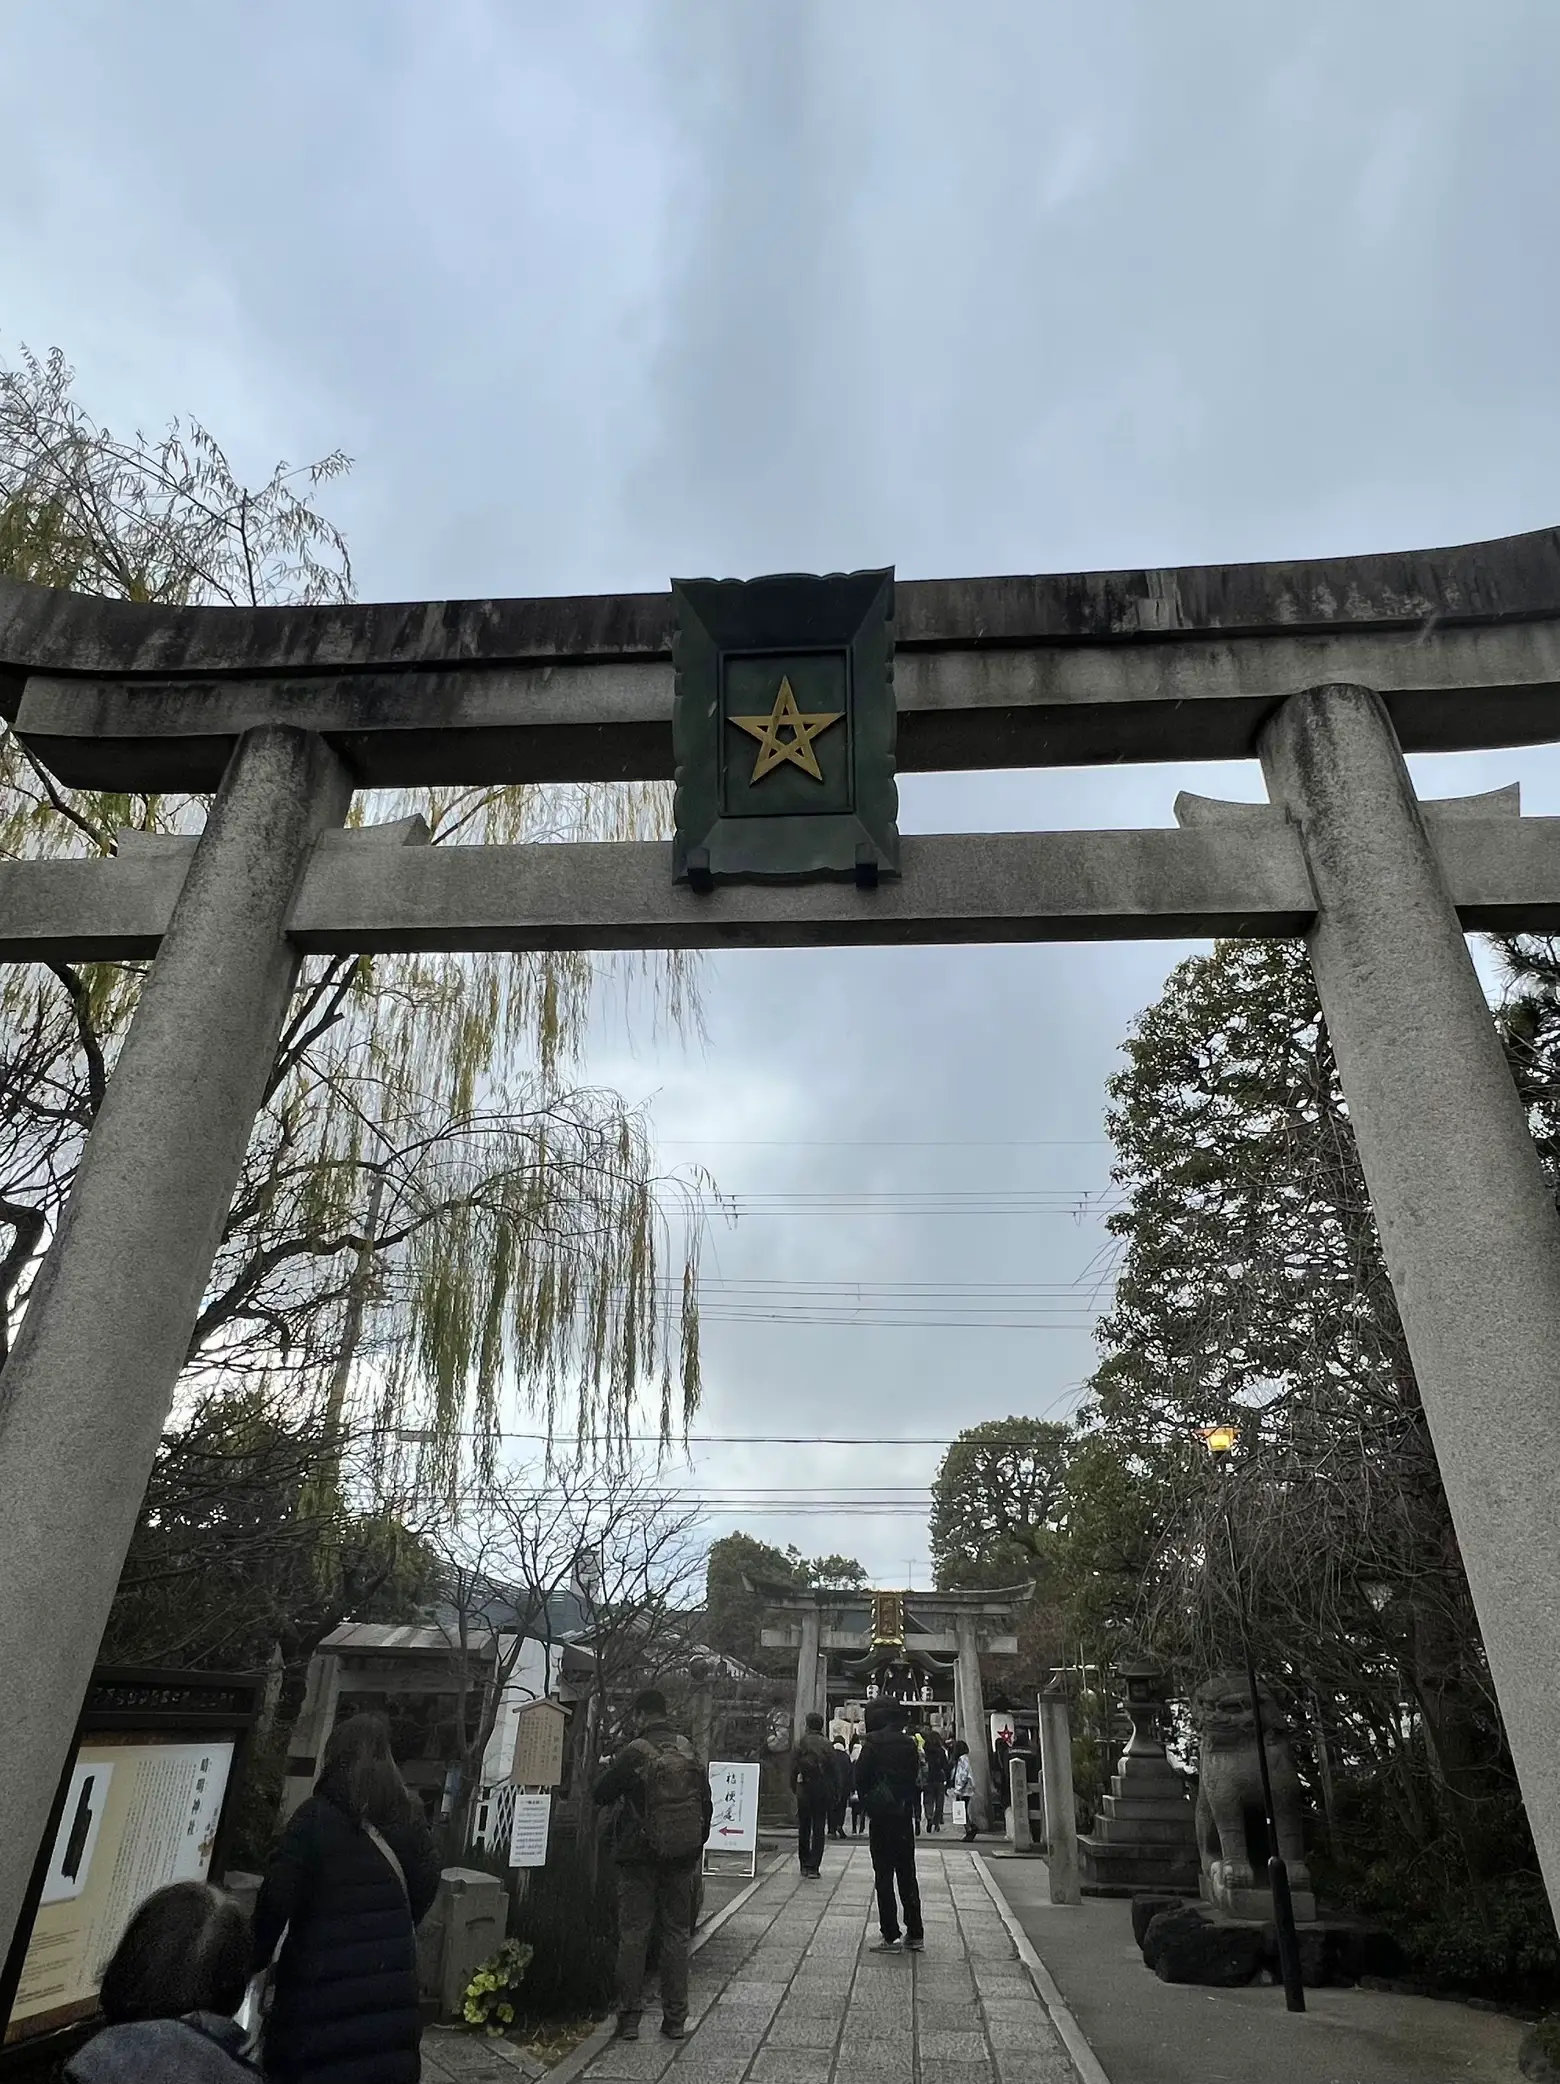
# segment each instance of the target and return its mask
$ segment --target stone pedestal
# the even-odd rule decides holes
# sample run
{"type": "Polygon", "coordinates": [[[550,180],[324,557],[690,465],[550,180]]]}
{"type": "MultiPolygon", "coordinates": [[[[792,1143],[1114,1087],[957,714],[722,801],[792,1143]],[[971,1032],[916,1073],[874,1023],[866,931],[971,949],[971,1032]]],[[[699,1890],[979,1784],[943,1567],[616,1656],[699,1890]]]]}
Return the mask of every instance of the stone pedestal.
{"type": "Polygon", "coordinates": [[[1094,1895],[1125,1896],[1144,1891],[1172,1894],[1189,1893],[1199,1880],[1194,1811],[1181,1778],[1170,1765],[1157,1732],[1162,1690],[1160,1676],[1151,1666],[1125,1668],[1128,1713],[1134,1727],[1091,1833],[1078,1840],[1083,1890],[1094,1895]]]}
{"type": "MultiPolygon", "coordinates": [[[[1274,1919],[1273,1893],[1262,1876],[1257,1885],[1249,1888],[1229,1885],[1215,1872],[1205,1871],[1199,1877],[1199,1895],[1217,1912],[1230,1920],[1260,1923],[1274,1919]]],[[[1315,1894],[1310,1887],[1290,1887],[1296,1925],[1314,1923],[1318,1916],[1315,1894]]]]}
{"type": "Polygon", "coordinates": [[[508,1905],[504,1883],[497,1877],[476,1869],[448,1868],[442,1871],[436,1900],[417,1934],[419,1993],[424,2000],[437,2004],[441,2018],[459,2018],[467,1987],[481,1965],[495,1953],[506,1936],[508,1905]]]}

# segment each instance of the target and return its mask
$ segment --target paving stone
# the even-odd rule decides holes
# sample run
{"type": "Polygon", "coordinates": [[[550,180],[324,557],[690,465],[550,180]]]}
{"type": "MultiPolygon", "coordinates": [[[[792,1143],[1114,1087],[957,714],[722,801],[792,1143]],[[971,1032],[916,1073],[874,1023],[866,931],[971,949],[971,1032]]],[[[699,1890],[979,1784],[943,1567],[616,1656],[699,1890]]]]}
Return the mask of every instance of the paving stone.
{"type": "Polygon", "coordinates": [[[1002,2016],[987,2016],[986,2030],[993,2049],[999,2051],[1061,2045],[1042,2006],[1037,2002],[1031,2007],[1002,2016]]]}
{"type": "Polygon", "coordinates": [[[998,2050],[996,2054],[997,2072],[1002,2084],[1077,2084],[1077,2071],[1059,2040],[1050,2047],[1024,2051],[998,2050]]]}
{"type": "Polygon", "coordinates": [[[987,2047],[984,2032],[978,2029],[960,2030],[933,2029],[918,2034],[920,2056],[923,2068],[941,2070],[945,2064],[976,2063],[986,2057],[987,2047]]]}
{"type": "Polygon", "coordinates": [[[843,2010],[819,2012],[793,2005],[784,2006],[771,2023],[765,2043],[767,2047],[816,2048],[833,2048],[839,2038],[843,2022],[843,2010]]]}
{"type": "Polygon", "coordinates": [[[923,2002],[918,1994],[915,2010],[915,2025],[917,2033],[966,2030],[980,2031],[982,2022],[979,2009],[973,1997],[964,2002],[950,2001],[923,2002]]]}
{"type": "Polygon", "coordinates": [[[772,2084],[830,2084],[835,2062],[833,2045],[825,2048],[769,2047],[761,2050],[748,2074],[755,2084],[762,2080],[772,2080],[772,2084]]]}
{"type": "MultiPolygon", "coordinates": [[[[917,1854],[928,1946],[920,1955],[873,1953],[877,1922],[866,1847],[829,1848],[823,1886],[800,1882],[793,1868],[771,1876],[741,1915],[744,1930],[728,1938],[725,1930],[694,1959],[695,2030],[683,2044],[670,2047],[651,2032],[639,2045],[615,2044],[585,2074],[606,2084],[651,2079],[678,2084],[909,2084],[1075,2084],[1077,2078],[968,1854],[923,1843],[917,1854]]],[[[445,2084],[430,2064],[429,2084],[445,2084]]]]}
{"type": "Polygon", "coordinates": [[[876,2075],[882,2074],[907,2079],[911,2076],[914,2058],[914,2042],[911,2034],[895,2035],[886,2032],[862,2038],[842,2037],[838,2053],[838,2076],[844,2080],[858,2072],[876,2075]]]}
{"type": "MultiPolygon", "coordinates": [[[[742,2084],[753,2058],[747,2053],[733,2055],[718,2052],[709,2055],[701,2054],[695,2041],[688,2041],[673,2048],[673,2065],[665,2074],[677,2084],[742,2084]]],[[[586,2073],[590,2079],[606,2074],[593,2068],[586,2073]]]]}
{"type": "Polygon", "coordinates": [[[676,2047],[662,2038],[653,2025],[648,2036],[637,2042],[614,2041],[591,2065],[587,2073],[590,2078],[606,2080],[651,2080],[660,2078],[678,2053],[676,2047]]]}

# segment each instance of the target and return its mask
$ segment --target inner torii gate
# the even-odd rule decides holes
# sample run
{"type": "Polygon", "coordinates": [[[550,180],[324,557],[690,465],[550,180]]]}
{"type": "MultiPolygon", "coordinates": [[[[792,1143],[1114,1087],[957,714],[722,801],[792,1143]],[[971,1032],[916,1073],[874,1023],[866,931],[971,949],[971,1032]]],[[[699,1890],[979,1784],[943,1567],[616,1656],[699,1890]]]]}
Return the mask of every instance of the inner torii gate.
{"type": "Polygon", "coordinates": [[[877,1652],[905,1654],[935,1670],[951,1659],[957,1731],[969,1743],[978,1821],[988,1823],[992,1809],[992,1790],[985,1731],[981,1654],[1015,1656],[1020,1645],[1013,1627],[1016,1608],[1034,1591],[1032,1583],[994,1590],[877,1593],[799,1587],[774,1581],[748,1579],[749,1587],[762,1597],[766,1611],[786,1618],[761,1630],[763,1647],[797,1649],[795,1731],[799,1737],[809,1711],[827,1715],[826,1662],[830,1652],[843,1652],[865,1664],[877,1652]],[[848,1612],[865,1609],[865,1625],[849,1626],[848,1612]]]}
{"type": "Polygon", "coordinates": [[[130,846],[116,859],[0,865],[0,956],[7,960],[156,958],[4,1376],[0,1420],[1,1953],[24,1893],[304,952],[892,943],[1285,934],[1306,938],[1552,1904],[1560,1904],[1560,1572],[1560,1226],[1463,939],[1464,928],[1560,930],[1560,820],[1522,819],[1515,793],[1421,807],[1402,754],[1560,740],[1560,533],[1550,531],[1452,550],[1301,563],[903,584],[895,595],[897,762],[909,771],[1260,757],[1270,807],[1178,800],[1176,829],[907,838],[897,882],[696,890],[674,884],[665,844],[418,847],[415,828],[342,835],[353,789],[508,781],[667,778],[673,769],[669,595],[249,610],[157,608],[0,585],[0,706],[40,763],[66,787],[217,792],[202,837],[130,846]]]}

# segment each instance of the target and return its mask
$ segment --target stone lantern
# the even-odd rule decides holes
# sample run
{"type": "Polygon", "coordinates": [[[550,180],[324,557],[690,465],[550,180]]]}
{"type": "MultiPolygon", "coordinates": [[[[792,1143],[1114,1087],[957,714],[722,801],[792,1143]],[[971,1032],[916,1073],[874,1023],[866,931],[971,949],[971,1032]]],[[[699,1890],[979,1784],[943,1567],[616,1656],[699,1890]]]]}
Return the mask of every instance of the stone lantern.
{"type": "Polygon", "coordinates": [[[1119,1663],[1115,1669],[1124,1687],[1131,1731],[1091,1833],[1078,1841],[1083,1886],[1091,1894],[1127,1896],[1140,1892],[1191,1893],[1197,1888],[1198,1874],[1194,1813],[1185,1785],[1167,1759],[1159,1728],[1168,1692],[1164,1669],[1150,1659],[1140,1658],[1119,1663]]]}

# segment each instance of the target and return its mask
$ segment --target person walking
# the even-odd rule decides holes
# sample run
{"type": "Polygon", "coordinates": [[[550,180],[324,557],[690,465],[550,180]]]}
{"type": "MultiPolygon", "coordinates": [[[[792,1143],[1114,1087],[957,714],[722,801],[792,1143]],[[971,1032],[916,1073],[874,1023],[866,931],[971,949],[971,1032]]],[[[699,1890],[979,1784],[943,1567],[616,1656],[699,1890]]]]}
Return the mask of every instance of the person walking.
{"type": "Polygon", "coordinates": [[[671,1725],[665,1695],[653,1687],[640,1692],[633,1703],[634,1737],[599,1774],[591,1792],[598,1806],[617,1806],[614,1840],[618,1892],[619,1940],[616,1993],[618,2037],[634,2041],[639,2036],[647,1953],[654,1933],[659,1969],[663,2036],[676,2040],[684,2037],[688,2002],[688,1959],[702,1855],[713,1817],[713,1800],[707,1775],[689,1738],[671,1725]]]}
{"type": "Polygon", "coordinates": [[[271,1999],[262,2034],[262,2067],[273,2084],[418,2084],[422,2033],[414,1930],[434,1902],[440,1867],[426,1823],[394,1760],[388,1724],[380,1714],[358,1714],[336,1727],[327,1744],[316,1790],[292,1816],[269,1863],[255,1908],[253,1966],[260,1972],[273,1963],[271,1999]]]}
{"type": "Polygon", "coordinates": [[[965,1807],[964,1843],[973,1842],[977,1835],[977,1826],[973,1811],[975,1788],[973,1770],[970,1763],[968,1743],[963,1738],[955,1741],[951,1755],[952,1769],[950,1791],[955,1800],[964,1801],[965,1807]]]}
{"type": "Polygon", "coordinates": [[[844,1739],[837,1735],[832,1741],[830,1804],[828,1814],[828,1836],[842,1841],[845,1836],[845,1818],[853,1784],[853,1767],[844,1739]]]}
{"type": "Polygon", "coordinates": [[[832,1799],[834,1777],[833,1750],[824,1735],[823,1714],[812,1711],[806,1715],[804,1733],[798,1741],[792,1759],[791,1782],[797,1804],[799,1865],[803,1878],[816,1878],[820,1874],[828,1812],[832,1799]]]}
{"type": "Polygon", "coordinates": [[[857,1773],[857,1765],[862,1745],[862,1737],[858,1734],[853,1738],[849,1752],[851,1777],[850,1802],[852,1836],[861,1835],[866,1827],[866,1817],[861,1801],[857,1773]]]}
{"type": "Polygon", "coordinates": [[[908,1951],[920,1951],[924,1945],[924,1926],[916,1872],[913,1812],[920,1759],[918,1749],[907,1728],[908,1716],[901,1702],[875,1699],[867,1707],[867,1732],[857,1764],[857,1781],[868,1820],[869,1845],[875,1877],[881,1938],[874,1945],[873,1951],[897,1951],[901,1943],[901,1909],[903,1914],[903,1944],[908,1951]]]}
{"type": "Polygon", "coordinates": [[[102,1975],[98,2002],[108,2025],[70,2059],[63,2072],[67,2084],[136,2084],[151,2078],[159,2084],[259,2084],[260,2073],[245,2057],[246,2032],[234,2017],[243,2002],[250,1973],[251,1943],[249,1920],[234,1901],[203,1881],[185,1880],[158,1890],[137,1908],[102,1975]]]}
{"type": "Polygon", "coordinates": [[[924,1733],[916,1727],[910,1733],[917,1752],[917,1779],[912,1811],[914,1835],[919,1836],[922,1830],[924,1801],[927,1784],[927,1774],[924,1733]]]}
{"type": "Polygon", "coordinates": [[[1010,1798],[1011,1778],[1009,1769],[1012,1755],[1012,1735],[1004,1728],[994,1740],[989,1759],[989,1768],[993,1782],[994,1828],[1002,1829],[1010,1798]]]}
{"type": "Polygon", "coordinates": [[[940,1832],[943,1824],[945,1797],[948,1773],[948,1756],[940,1735],[935,1728],[928,1728],[925,1738],[924,1751],[927,1772],[924,1805],[928,1832],[940,1832]]]}

